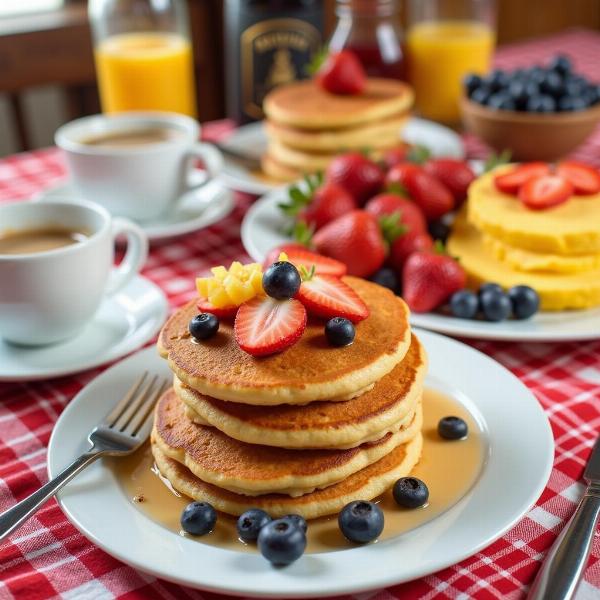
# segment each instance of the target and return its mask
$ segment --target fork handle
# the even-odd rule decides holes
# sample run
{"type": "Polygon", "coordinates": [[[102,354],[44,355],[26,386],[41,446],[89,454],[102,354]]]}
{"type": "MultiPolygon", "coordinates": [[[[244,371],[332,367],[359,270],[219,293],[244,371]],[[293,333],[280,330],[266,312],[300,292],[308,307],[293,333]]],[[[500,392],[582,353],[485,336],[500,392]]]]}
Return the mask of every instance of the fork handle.
{"type": "Polygon", "coordinates": [[[0,541],[4,540],[11,533],[22,524],[48,500],[67,483],[81,471],[90,464],[106,452],[92,448],[74,461],[53,479],[48,482],[35,492],[11,508],[0,514],[0,541]]]}
{"type": "Polygon", "coordinates": [[[567,600],[574,597],[576,590],[584,571],[594,538],[595,531],[600,513],[600,487],[591,485],[587,490],[571,520],[563,530],[552,547],[530,589],[528,600],[567,600]]]}

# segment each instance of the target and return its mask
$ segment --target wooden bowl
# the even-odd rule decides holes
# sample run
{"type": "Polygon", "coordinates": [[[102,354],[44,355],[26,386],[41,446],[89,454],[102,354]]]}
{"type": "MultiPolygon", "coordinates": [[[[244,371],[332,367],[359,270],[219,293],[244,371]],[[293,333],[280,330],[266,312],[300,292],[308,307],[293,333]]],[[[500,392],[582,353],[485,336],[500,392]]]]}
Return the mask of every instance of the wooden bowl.
{"type": "Polygon", "coordinates": [[[550,113],[531,113],[503,110],[494,110],[463,97],[461,101],[462,116],[465,127],[497,151],[508,149],[512,150],[512,160],[521,161],[541,160],[552,161],[567,155],[583,142],[592,132],[600,119],[600,103],[581,111],[550,113]]]}

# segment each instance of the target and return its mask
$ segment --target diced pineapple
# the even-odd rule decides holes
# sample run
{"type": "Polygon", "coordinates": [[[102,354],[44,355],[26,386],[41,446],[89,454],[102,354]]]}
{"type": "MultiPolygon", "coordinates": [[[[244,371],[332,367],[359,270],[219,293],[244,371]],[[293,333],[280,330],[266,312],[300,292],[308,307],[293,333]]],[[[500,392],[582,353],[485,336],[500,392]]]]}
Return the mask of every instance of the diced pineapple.
{"type": "Polygon", "coordinates": [[[199,296],[203,298],[207,298],[208,296],[209,282],[212,280],[209,278],[196,278],[196,286],[199,296]]]}
{"type": "Polygon", "coordinates": [[[236,261],[233,261],[229,269],[229,274],[237,277],[241,276],[239,275],[244,272],[244,267],[240,262],[236,261]]]}
{"type": "Polygon", "coordinates": [[[279,255],[278,261],[282,261],[287,262],[289,261],[288,255],[284,252],[281,252],[279,255]]]}
{"type": "Polygon", "coordinates": [[[211,271],[216,279],[220,281],[224,280],[228,273],[227,269],[223,266],[219,266],[211,268],[211,271]]]}
{"type": "Polygon", "coordinates": [[[233,304],[227,292],[223,287],[220,287],[209,294],[208,298],[212,305],[217,308],[221,308],[229,306],[233,304]]]}
{"type": "Polygon", "coordinates": [[[262,284],[262,273],[259,271],[252,271],[249,277],[249,282],[252,286],[256,294],[262,294],[264,290],[262,284]]]}

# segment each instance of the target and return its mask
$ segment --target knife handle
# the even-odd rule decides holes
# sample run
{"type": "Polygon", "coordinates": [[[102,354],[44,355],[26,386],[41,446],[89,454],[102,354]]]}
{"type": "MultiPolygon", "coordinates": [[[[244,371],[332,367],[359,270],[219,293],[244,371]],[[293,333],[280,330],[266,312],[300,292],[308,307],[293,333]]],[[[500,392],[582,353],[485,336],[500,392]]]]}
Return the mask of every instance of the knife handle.
{"type": "Polygon", "coordinates": [[[553,545],[539,571],[530,589],[528,600],[567,600],[573,597],[585,568],[594,537],[597,522],[600,515],[600,484],[591,484],[586,491],[574,514],[553,545]]]}

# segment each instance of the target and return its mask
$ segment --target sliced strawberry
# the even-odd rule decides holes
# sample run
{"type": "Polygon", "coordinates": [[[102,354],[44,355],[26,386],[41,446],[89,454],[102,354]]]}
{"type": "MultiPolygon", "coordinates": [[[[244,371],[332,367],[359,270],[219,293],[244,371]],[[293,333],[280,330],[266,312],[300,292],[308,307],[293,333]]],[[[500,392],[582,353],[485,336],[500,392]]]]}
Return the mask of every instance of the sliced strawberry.
{"type": "Polygon", "coordinates": [[[242,350],[254,356],[265,356],[279,352],[291,346],[300,338],[306,327],[307,317],[306,311],[302,303],[295,299],[279,300],[268,297],[255,297],[239,307],[235,320],[234,327],[235,339],[242,350]]]}
{"type": "Polygon", "coordinates": [[[217,307],[213,306],[209,300],[205,298],[199,298],[197,302],[197,306],[198,310],[202,313],[210,313],[220,318],[231,318],[235,316],[239,306],[217,307]]]}
{"type": "Polygon", "coordinates": [[[355,323],[369,317],[369,309],[363,301],[354,290],[340,279],[330,276],[316,275],[302,283],[299,291],[296,296],[311,314],[326,318],[337,317],[344,317],[355,323]]]}
{"type": "Polygon", "coordinates": [[[600,173],[592,167],[584,163],[576,161],[564,161],[558,164],[557,170],[557,174],[569,181],[572,185],[576,194],[585,195],[595,194],[600,192],[600,173]]]}
{"type": "Polygon", "coordinates": [[[550,170],[549,165],[543,162],[532,162],[521,164],[509,171],[496,176],[494,182],[497,188],[501,191],[508,194],[517,194],[520,187],[533,177],[549,174],[550,170]]]}
{"type": "Polygon", "coordinates": [[[286,253],[290,262],[299,269],[302,267],[309,271],[314,264],[316,274],[321,275],[330,275],[340,277],[346,274],[347,268],[343,262],[310,251],[298,244],[287,244],[278,247],[269,252],[264,262],[264,269],[268,268],[272,263],[278,261],[281,252],[286,253]]]}
{"type": "Polygon", "coordinates": [[[528,208],[536,210],[544,209],[561,204],[567,200],[573,193],[573,187],[570,182],[558,175],[552,175],[548,174],[532,178],[526,181],[519,189],[519,198],[528,208]]]}

